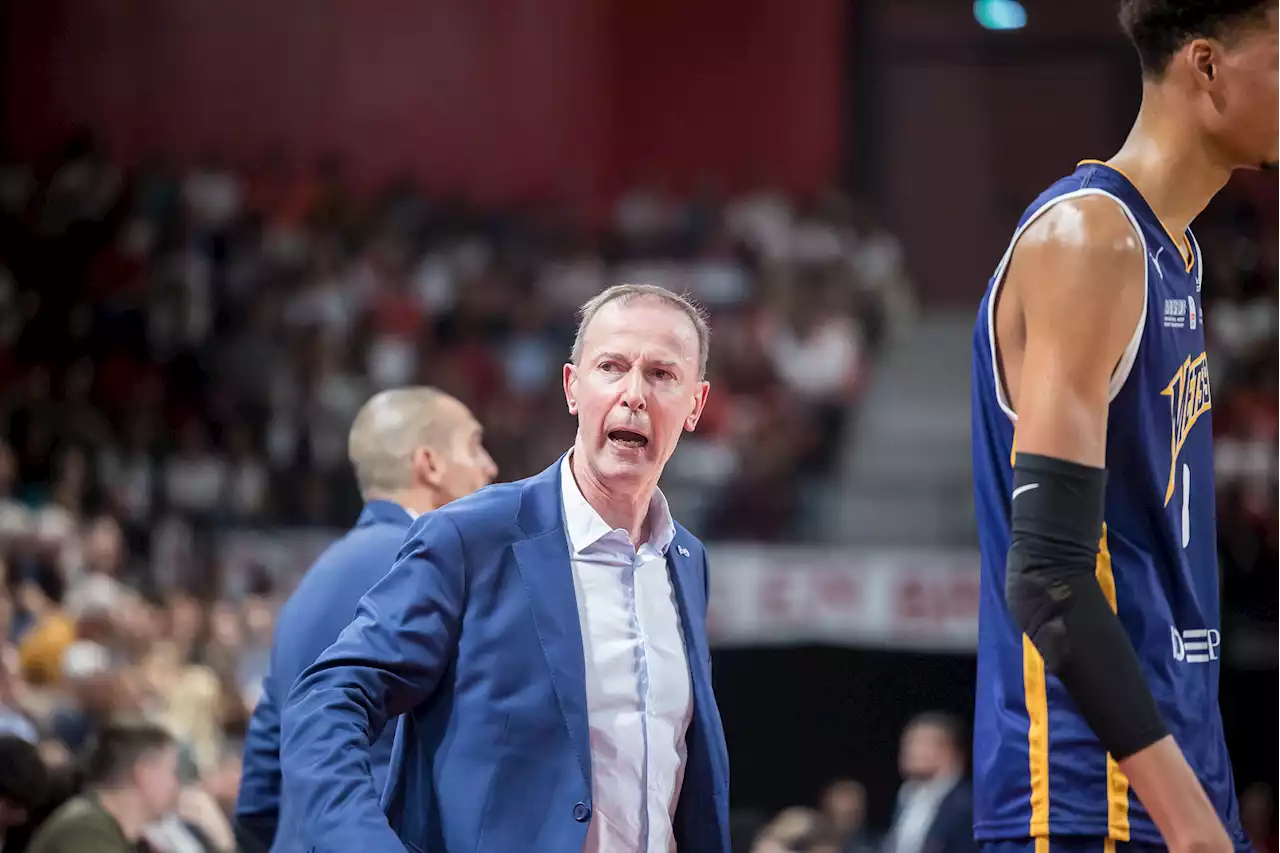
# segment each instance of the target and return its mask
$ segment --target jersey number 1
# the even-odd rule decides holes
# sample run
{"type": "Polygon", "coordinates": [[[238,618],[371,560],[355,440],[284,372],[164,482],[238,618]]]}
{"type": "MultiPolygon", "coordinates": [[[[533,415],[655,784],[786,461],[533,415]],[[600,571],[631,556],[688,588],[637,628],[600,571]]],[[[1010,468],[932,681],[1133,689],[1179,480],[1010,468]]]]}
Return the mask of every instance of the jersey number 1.
{"type": "Polygon", "coordinates": [[[1181,544],[1184,549],[1188,546],[1190,538],[1189,494],[1191,478],[1189,465],[1184,463],[1182,467],[1182,500],[1181,523],[1181,544]]]}

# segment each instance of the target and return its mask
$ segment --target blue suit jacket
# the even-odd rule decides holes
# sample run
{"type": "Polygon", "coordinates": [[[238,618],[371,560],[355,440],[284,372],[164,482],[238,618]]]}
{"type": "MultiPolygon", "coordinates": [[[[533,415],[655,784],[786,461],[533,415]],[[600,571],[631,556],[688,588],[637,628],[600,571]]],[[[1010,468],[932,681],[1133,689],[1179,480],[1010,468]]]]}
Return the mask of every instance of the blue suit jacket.
{"type": "MultiPolygon", "coordinates": [[[[592,775],[582,639],[563,518],[558,464],[522,482],[492,486],[416,520],[393,569],[362,599],[355,620],[295,684],[284,710],[282,758],[288,795],[297,804],[311,850],[339,853],[481,853],[580,853],[592,815],[592,775]],[[381,798],[371,776],[369,746],[390,719],[403,713],[387,787],[381,798]]],[[[681,853],[729,853],[727,750],[713,691],[705,627],[708,580],[705,550],[687,530],[678,525],[667,559],[682,622],[695,706],[686,738],[687,760],[674,828],[681,853]]]]}
{"type": "Polygon", "coordinates": [[[958,782],[942,800],[925,839],[923,853],[977,853],[978,845],[974,838],[973,817],[973,794],[971,782],[965,779],[958,782]]]}
{"type": "MultiPolygon", "coordinates": [[[[977,853],[978,845],[974,838],[973,819],[973,792],[970,780],[960,779],[939,801],[921,847],[921,853],[977,853]]],[[[894,842],[894,834],[902,816],[903,803],[899,800],[885,847],[892,850],[894,842]]]]}
{"type": "MultiPolygon", "coordinates": [[[[282,797],[280,757],[280,711],[294,682],[336,639],[353,618],[361,597],[392,567],[412,518],[397,504],[387,501],[371,501],[366,505],[354,528],[324,551],[309,570],[282,609],[278,619],[267,675],[246,736],[242,778],[235,815],[239,830],[273,853],[300,853],[305,849],[296,830],[297,810],[287,795],[282,797]]],[[[373,777],[381,787],[390,761],[394,733],[389,731],[372,745],[370,755],[373,777]]]]}

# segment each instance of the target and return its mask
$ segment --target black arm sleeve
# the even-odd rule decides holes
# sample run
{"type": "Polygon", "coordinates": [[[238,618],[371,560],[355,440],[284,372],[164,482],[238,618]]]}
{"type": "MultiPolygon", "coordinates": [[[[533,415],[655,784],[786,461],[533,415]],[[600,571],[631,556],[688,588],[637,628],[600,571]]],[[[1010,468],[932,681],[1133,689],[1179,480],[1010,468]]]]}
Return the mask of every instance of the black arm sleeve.
{"type": "Polygon", "coordinates": [[[1057,676],[1100,741],[1116,760],[1124,759],[1163,738],[1168,733],[1130,641],[1095,577],[1096,561],[1102,529],[1107,471],[1049,457],[1018,453],[1014,470],[1012,508],[1012,541],[1007,560],[1006,601],[1017,625],[1028,635],[1043,658],[1047,670],[1057,676]]]}

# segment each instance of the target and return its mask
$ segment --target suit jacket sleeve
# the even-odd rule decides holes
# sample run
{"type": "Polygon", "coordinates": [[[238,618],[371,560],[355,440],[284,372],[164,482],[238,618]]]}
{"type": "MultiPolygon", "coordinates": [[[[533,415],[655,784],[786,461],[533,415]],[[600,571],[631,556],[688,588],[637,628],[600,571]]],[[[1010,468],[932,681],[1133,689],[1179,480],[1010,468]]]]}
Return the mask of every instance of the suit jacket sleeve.
{"type": "Polygon", "coordinates": [[[454,654],[465,598],[465,573],[461,543],[456,527],[443,513],[433,511],[415,522],[392,570],[363,597],[354,620],[292,687],[283,711],[281,758],[285,789],[299,808],[299,821],[315,851],[379,853],[404,850],[380,807],[380,793],[373,784],[370,748],[389,720],[409,710],[431,696],[454,654]]]}
{"type": "Polygon", "coordinates": [[[235,821],[238,834],[247,835],[254,843],[251,848],[269,849],[274,841],[278,825],[281,787],[280,748],[280,709],[275,697],[288,688],[293,680],[281,685],[276,677],[276,663],[274,659],[263,685],[263,689],[250,721],[245,742],[241,782],[235,810],[235,821]]]}
{"type": "MultiPolygon", "coordinates": [[[[294,682],[337,638],[342,628],[353,618],[351,601],[354,592],[336,583],[302,586],[281,614],[273,642],[269,670],[264,680],[262,692],[251,718],[245,742],[242,776],[235,814],[238,835],[249,850],[270,849],[278,829],[282,778],[280,760],[281,726],[281,706],[294,682]]],[[[359,566],[360,570],[372,575],[378,566],[359,566]]]]}

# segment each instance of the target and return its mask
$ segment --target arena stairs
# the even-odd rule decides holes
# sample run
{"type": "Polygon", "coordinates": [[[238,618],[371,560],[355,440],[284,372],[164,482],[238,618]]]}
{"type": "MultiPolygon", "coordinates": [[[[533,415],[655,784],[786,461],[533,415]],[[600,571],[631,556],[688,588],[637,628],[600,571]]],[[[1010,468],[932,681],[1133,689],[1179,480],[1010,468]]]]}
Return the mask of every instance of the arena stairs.
{"type": "Polygon", "coordinates": [[[825,500],[827,537],[844,543],[871,546],[975,546],[969,438],[970,350],[974,314],[970,312],[927,313],[916,320],[914,328],[885,352],[849,430],[841,486],[825,500]]]}

